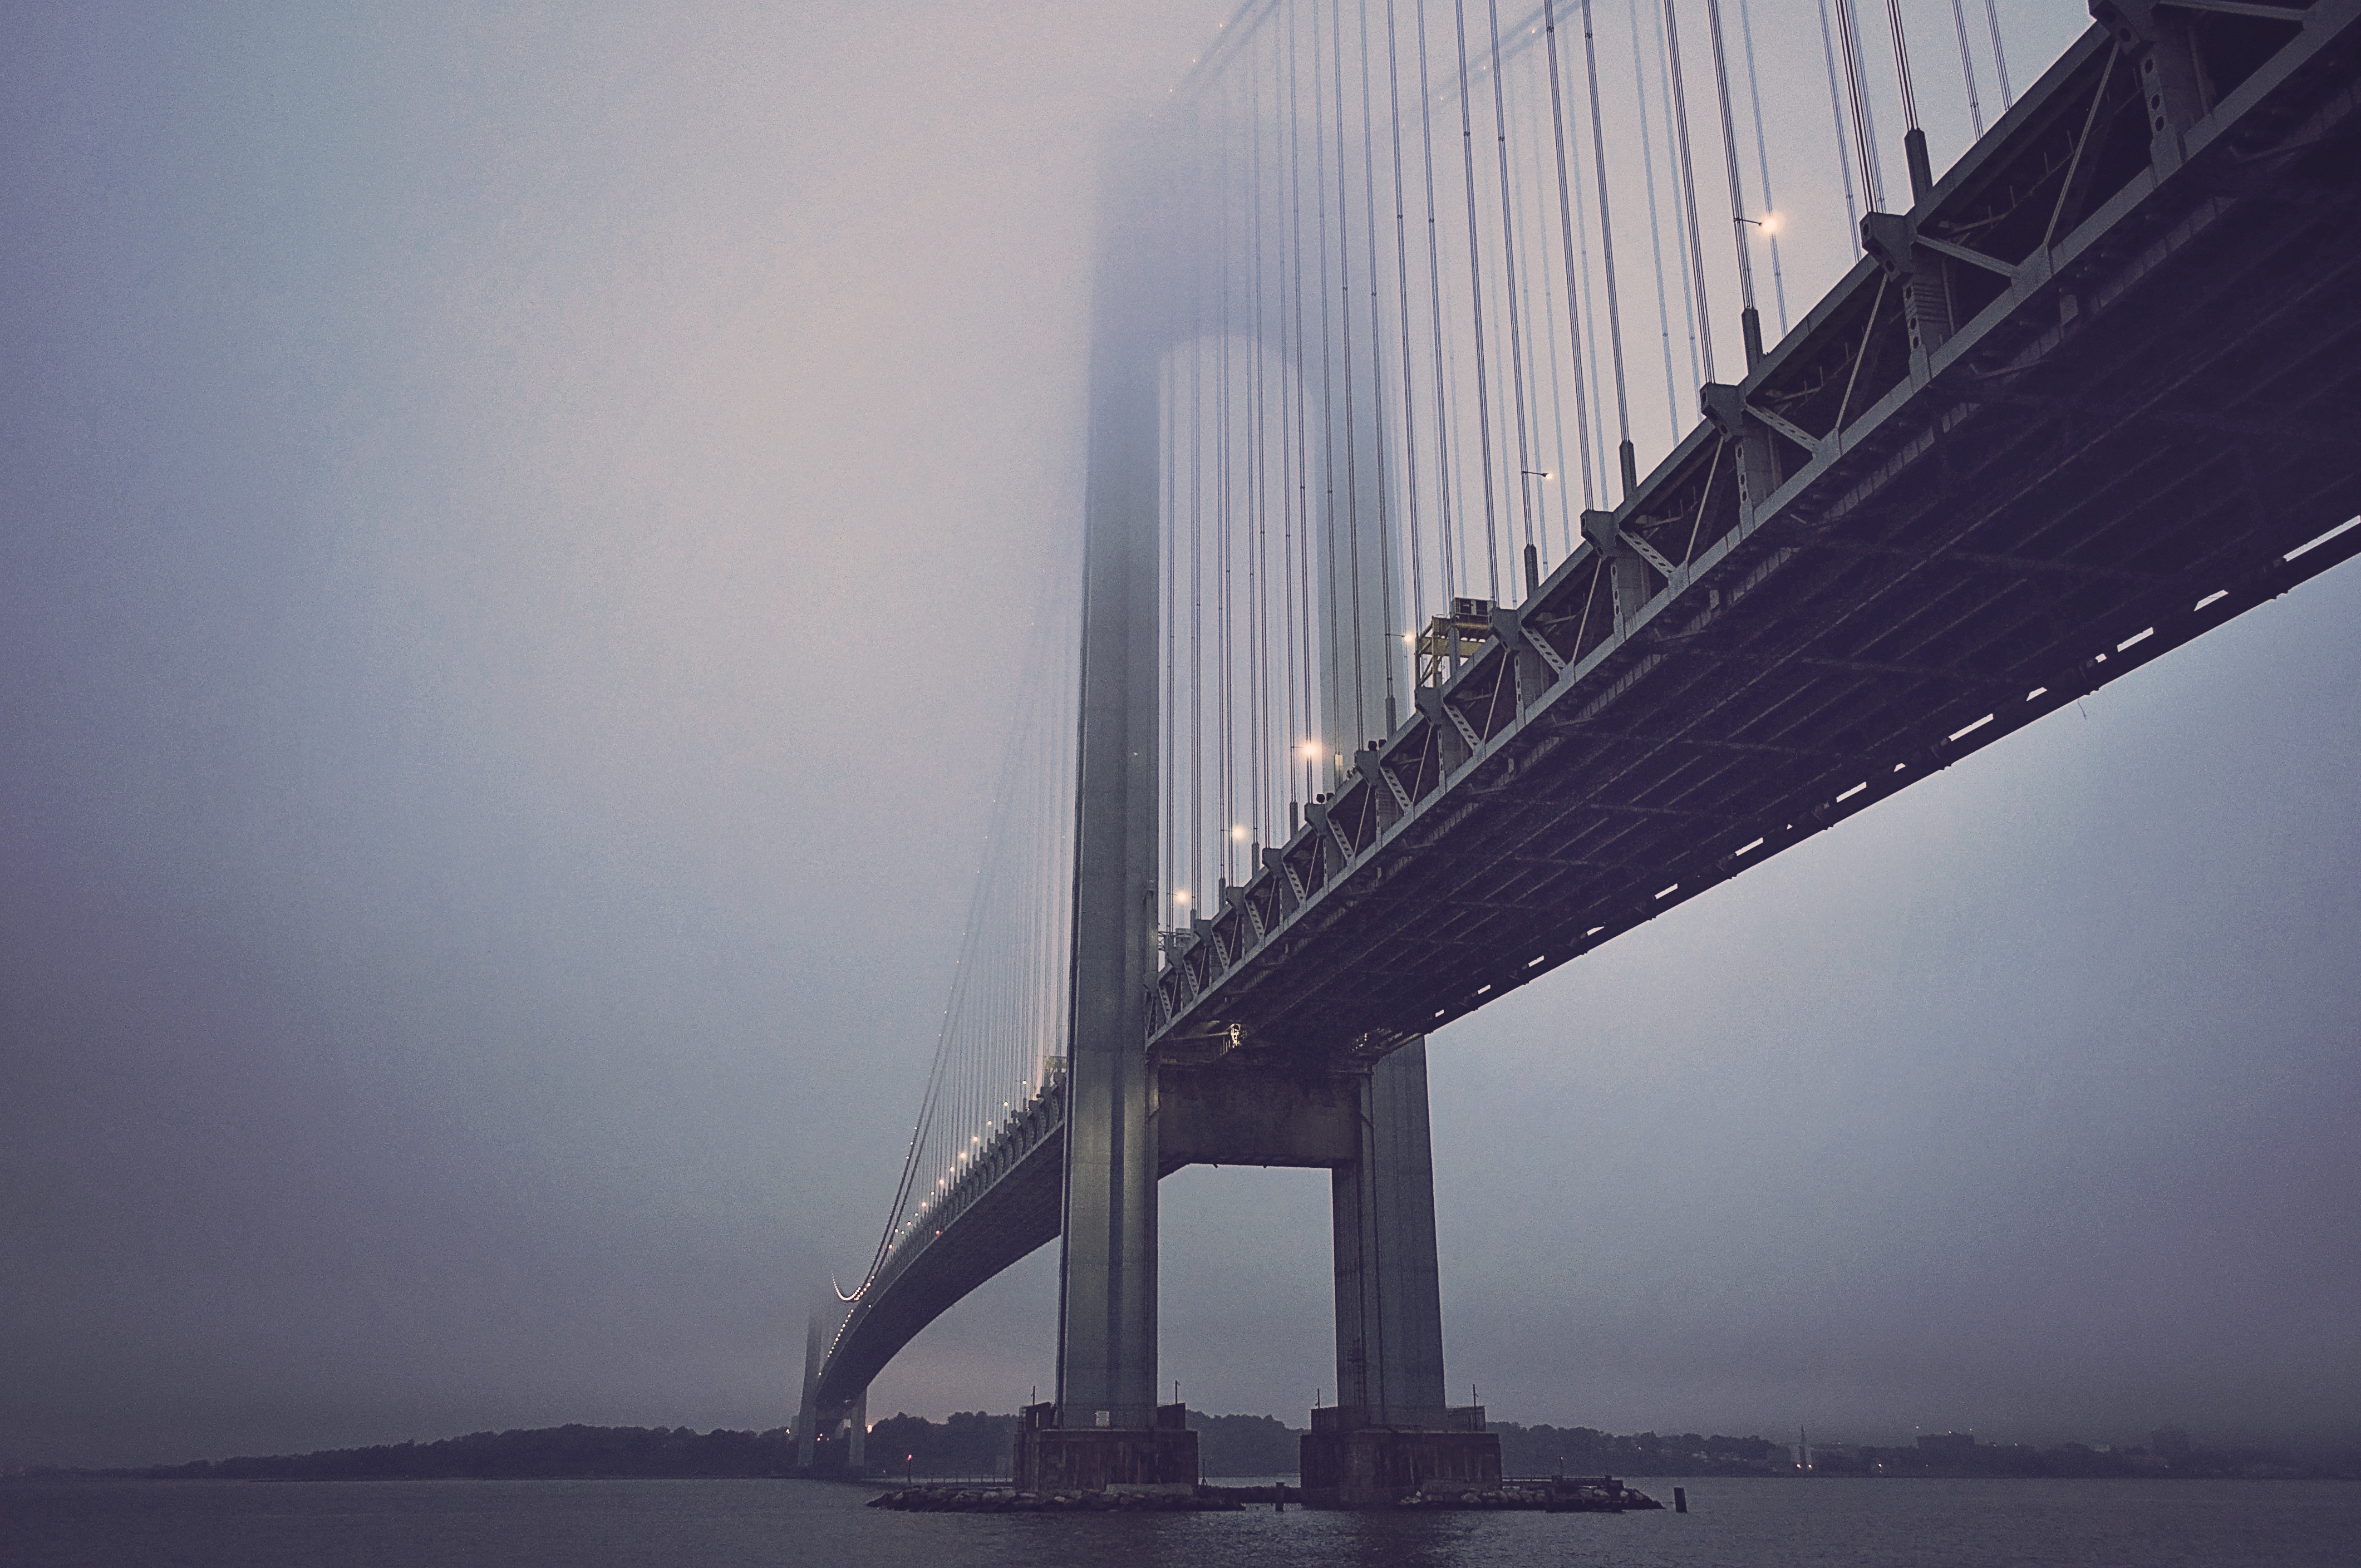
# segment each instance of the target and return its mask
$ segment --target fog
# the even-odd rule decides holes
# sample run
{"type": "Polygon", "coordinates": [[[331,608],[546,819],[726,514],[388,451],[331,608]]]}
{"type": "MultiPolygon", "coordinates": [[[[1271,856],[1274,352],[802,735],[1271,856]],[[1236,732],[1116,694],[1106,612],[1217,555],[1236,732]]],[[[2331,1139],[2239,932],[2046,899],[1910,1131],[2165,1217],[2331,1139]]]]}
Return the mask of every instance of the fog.
{"type": "MultiPolygon", "coordinates": [[[[916,1113],[1041,581],[1070,572],[1078,526],[1094,148],[1178,81],[1225,5],[18,5],[0,29],[0,1464],[161,1462],[570,1422],[769,1427],[793,1420],[810,1288],[867,1261],[916,1113]]],[[[1955,1427],[1996,1439],[2301,1438],[2361,1430],[2360,1058],[2361,576],[2345,566],[1436,1035],[1430,1047],[1448,1368],[1502,1420],[1875,1440],[1955,1427]]],[[[1303,1416],[1333,1375],[1325,1179],[1314,1172],[1191,1169],[1164,1184],[1163,1373],[1195,1408],[1303,1416]]],[[[1054,1248],[956,1307],[884,1372],[869,1410],[1008,1409],[1052,1378],[1054,1248]]],[[[2074,7],[2024,3],[2019,88],[2083,25],[2074,7]]],[[[1796,241],[1795,314],[1826,281],[1796,241]]]]}

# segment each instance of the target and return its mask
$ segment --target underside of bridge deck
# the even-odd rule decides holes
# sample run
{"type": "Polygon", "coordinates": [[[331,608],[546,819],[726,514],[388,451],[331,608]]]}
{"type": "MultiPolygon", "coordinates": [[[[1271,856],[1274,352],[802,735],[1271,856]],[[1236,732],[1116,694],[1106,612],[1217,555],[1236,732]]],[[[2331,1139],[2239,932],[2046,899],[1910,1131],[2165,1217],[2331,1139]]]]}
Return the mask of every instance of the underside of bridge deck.
{"type": "Polygon", "coordinates": [[[1864,222],[1871,256],[1736,388],[1707,388],[1707,419],[1521,607],[1492,616],[1496,636],[1357,769],[1161,976],[1149,1035],[1159,1053],[1200,1056],[1246,1044],[1314,1058],[1378,1054],[1461,1015],[2269,598],[2361,548],[2361,530],[2287,557],[2361,510],[2361,264],[2351,170],[2361,166],[2354,3],[2319,0],[2297,22],[2210,15],[2193,34],[2110,13],[1910,214],[1864,222]],[[2140,83],[2177,38],[2213,85],[2166,135],[2140,83]]]}

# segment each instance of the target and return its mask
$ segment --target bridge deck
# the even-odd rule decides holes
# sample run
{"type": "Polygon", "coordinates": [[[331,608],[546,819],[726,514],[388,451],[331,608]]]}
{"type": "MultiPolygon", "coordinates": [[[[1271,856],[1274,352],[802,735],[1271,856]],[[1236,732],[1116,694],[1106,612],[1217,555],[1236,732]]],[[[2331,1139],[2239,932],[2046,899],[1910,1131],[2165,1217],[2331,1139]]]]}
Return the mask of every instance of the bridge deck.
{"type": "Polygon", "coordinates": [[[1867,258],[1734,389],[1708,389],[1708,418],[1594,534],[1642,556],[1651,598],[1619,627],[1598,548],[1588,542],[1499,626],[1501,633],[1420,707],[1210,921],[1160,976],[1150,1036],[1168,1056],[1246,1044],[1289,1051],[1379,1053],[1510,991],[2279,592],[2361,547],[2361,530],[2287,561],[2287,554],[2361,510],[2361,287],[2354,239],[2357,34],[2352,0],[2319,0],[2296,22],[2220,32],[2219,103],[2186,134],[2187,163],[2158,175],[2141,91],[2106,28],[2093,27],[1906,218],[1873,218],[1867,258]]]}

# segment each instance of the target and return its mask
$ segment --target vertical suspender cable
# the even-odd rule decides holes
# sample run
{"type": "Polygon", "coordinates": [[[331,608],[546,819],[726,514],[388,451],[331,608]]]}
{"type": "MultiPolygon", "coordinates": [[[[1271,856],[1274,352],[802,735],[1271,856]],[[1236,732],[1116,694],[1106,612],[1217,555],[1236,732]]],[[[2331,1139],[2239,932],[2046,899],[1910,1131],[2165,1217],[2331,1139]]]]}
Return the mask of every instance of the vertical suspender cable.
{"type": "Polygon", "coordinates": [[[1739,160],[1719,0],[1707,0],[1708,25],[1725,155],[1725,168],[1741,295],[1744,345],[1749,371],[1760,361],[1763,353],[1759,318],[1752,277],[1748,222],[1744,216],[1739,160]]]}
{"type": "MultiPolygon", "coordinates": [[[[1554,439],[1554,452],[1541,454],[1555,466],[1548,472],[1556,482],[1554,490],[1544,488],[1540,510],[1545,569],[1548,564],[1546,546],[1548,517],[1553,493],[1559,510],[1561,545],[1559,559],[1571,553],[1575,525],[1569,503],[1575,474],[1587,460],[1568,453],[1565,428],[1565,371],[1555,347],[1561,338],[1555,315],[1557,280],[1548,263],[1548,175],[1536,160],[1530,167],[1537,221],[1530,231],[1537,236],[1538,258],[1532,271],[1542,280],[1543,310],[1537,331],[1536,364],[1547,366],[1549,383],[1548,433],[1554,439]]],[[[1540,92],[1524,94],[1530,140],[1536,147],[1543,144],[1544,131],[1540,119],[1540,92]]],[[[1538,368],[1534,389],[1537,450],[1543,442],[1538,368]]],[[[1545,70],[1545,62],[1534,60],[1528,71],[1537,76],[1545,70]]],[[[1583,431],[1576,423],[1577,449],[1583,431]]],[[[1585,411],[1577,407],[1577,421],[1585,411]]]]}
{"type": "MultiPolygon", "coordinates": [[[[1257,26],[1252,37],[1249,68],[1249,187],[1251,245],[1250,287],[1252,302],[1253,389],[1250,400],[1255,472],[1250,483],[1253,499],[1250,519],[1254,543],[1250,562],[1249,598],[1252,605],[1253,702],[1257,750],[1250,767],[1255,787],[1254,836],[1257,848],[1272,843],[1270,726],[1269,682],[1270,674],[1267,521],[1268,506],[1268,398],[1264,315],[1261,76],[1262,28],[1257,26]]],[[[1259,868],[1249,865],[1248,878],[1259,868]]]]}
{"type": "Polygon", "coordinates": [[[1378,511],[1375,537],[1379,566],[1380,651],[1384,672],[1384,722],[1381,734],[1389,735],[1399,721],[1395,674],[1396,658],[1391,644],[1394,606],[1391,572],[1392,539],[1389,492],[1390,467],[1385,447],[1383,423],[1386,408],[1383,385],[1380,272],[1377,240],[1372,85],[1370,72],[1367,2],[1360,0],[1358,7],[1365,186],[1365,225],[1369,286],[1369,376],[1378,511]]]}
{"type": "Polygon", "coordinates": [[[1710,382],[1716,379],[1696,192],[1675,0],[1664,0],[1664,12],[1667,33],[1673,100],[1675,108],[1678,147],[1690,256],[1696,291],[1697,328],[1702,346],[1704,381],[1710,382]]]}
{"type": "MultiPolygon", "coordinates": [[[[1192,246],[1190,367],[1189,544],[1191,619],[1188,649],[1190,718],[1190,778],[1186,868],[1181,885],[1187,892],[1192,912],[1202,907],[1204,788],[1202,610],[1203,583],[1202,553],[1203,407],[1202,388],[1204,286],[1202,251],[1192,246]]],[[[1202,203],[1204,181],[1201,148],[1196,195],[1202,203]]]]}
{"type": "Polygon", "coordinates": [[[1617,284],[1613,255],[1601,113],[1598,90],[1591,0],[1581,0],[1592,126],[1597,192],[1601,234],[1602,262],[1607,293],[1620,441],[1619,456],[1624,499],[1629,499],[1637,488],[1636,461],[1631,433],[1617,284]]]}
{"type": "Polygon", "coordinates": [[[1984,127],[1962,0],[1952,0],[1956,33],[1973,133],[1980,139],[1984,127]]]}
{"type": "Polygon", "coordinates": [[[1898,0],[1885,0],[1897,71],[1897,78],[1907,129],[1915,130],[1921,128],[1916,105],[1903,21],[1898,0]]]}
{"type": "Polygon", "coordinates": [[[1859,26],[1853,0],[1836,0],[1838,23],[1851,121],[1866,203],[1872,211],[1885,211],[1872,106],[1867,97],[1860,57],[1859,26]]]}
{"type": "Polygon", "coordinates": [[[1778,236],[1779,220],[1772,188],[1758,76],[1752,34],[1750,0],[1739,0],[1750,102],[1752,114],[1763,195],[1764,233],[1771,256],[1780,334],[1784,337],[1789,327],[1778,236]]]}
{"type": "Polygon", "coordinates": [[[1583,499],[1586,510],[1592,506],[1595,497],[1586,389],[1583,373],[1583,345],[1576,287],[1576,256],[1562,101],[1560,61],[1554,14],[1554,0],[1544,0],[1543,9],[1552,115],[1553,140],[1561,223],[1561,242],[1567,293],[1569,339],[1575,371],[1577,435],[1583,499]]]}
{"type": "MultiPolygon", "coordinates": [[[[1162,527],[1164,641],[1164,786],[1162,808],[1165,828],[1159,924],[1171,928],[1180,926],[1177,895],[1182,884],[1179,873],[1178,828],[1180,813],[1177,784],[1177,712],[1180,701],[1177,649],[1177,571],[1178,503],[1177,370],[1170,346],[1178,336],[1177,303],[1168,313],[1167,347],[1160,367],[1165,491],[1162,527]]],[[[1168,300],[1177,300],[1177,291],[1168,291],[1168,300]]]]}
{"type": "Polygon", "coordinates": [[[1430,323],[1432,327],[1437,457],[1438,540],[1444,594],[1447,601],[1457,589],[1452,548],[1453,512],[1451,482],[1449,410],[1446,392],[1442,301],[1440,288],[1438,213],[1433,179],[1431,114],[1433,96],[1430,80],[1424,0],[1417,0],[1415,11],[1419,33],[1419,71],[1430,281],[1430,323]]]}
{"type": "Polygon", "coordinates": [[[1905,145],[1914,204],[1926,197],[1933,183],[1925,135],[1918,119],[1899,0],[1886,0],[1899,88],[1906,121],[1905,145]]]}
{"type": "MultiPolygon", "coordinates": [[[[1551,568],[1549,528],[1553,477],[1558,481],[1556,495],[1564,497],[1572,471],[1565,447],[1562,376],[1554,348],[1556,338],[1554,285],[1549,258],[1547,177],[1537,156],[1543,136],[1540,115],[1543,60],[1529,57],[1524,69],[1530,82],[1519,91],[1526,119],[1524,132],[1536,155],[1525,161],[1519,185],[1520,204],[1531,193],[1532,221],[1520,228],[1525,263],[1521,273],[1528,389],[1532,412],[1532,446],[1535,461],[1550,461],[1554,467],[1534,473],[1542,482],[1535,505],[1539,574],[1545,577],[1551,568]],[[1543,378],[1545,367],[1549,378],[1550,412],[1545,422],[1543,412],[1543,378]],[[1533,296],[1537,279],[1542,295],[1540,312],[1535,312],[1533,296]],[[1555,437],[1554,455],[1546,447],[1551,435],[1555,437]]],[[[1539,26],[1529,28],[1529,34],[1538,35],[1539,26]]],[[[1561,520],[1570,529],[1571,517],[1561,520]]]]}
{"type": "Polygon", "coordinates": [[[1341,0],[1331,0],[1332,60],[1334,91],[1338,191],[1338,299],[1345,404],[1348,594],[1351,630],[1354,733],[1349,753],[1356,756],[1367,734],[1364,678],[1365,671],[1360,562],[1361,538],[1357,487],[1358,470],[1352,325],[1354,300],[1350,273],[1350,247],[1345,140],[1346,128],[1341,0]]]}
{"type": "MultiPolygon", "coordinates": [[[[1219,290],[1216,315],[1218,389],[1216,590],[1217,619],[1215,693],[1217,705],[1216,830],[1220,872],[1215,886],[1227,883],[1235,867],[1234,843],[1235,760],[1235,754],[1232,559],[1233,490],[1230,339],[1229,133],[1231,117],[1224,103],[1213,196],[1220,209],[1215,225],[1219,290]]],[[[1218,901],[1212,905],[1213,916],[1221,913],[1218,901]]]]}
{"type": "Polygon", "coordinates": [[[1584,361],[1580,373],[1586,378],[1591,407],[1592,433],[1601,472],[1598,501],[1587,500],[1586,504],[1612,504],[1607,498],[1610,485],[1605,474],[1613,466],[1609,455],[1614,449],[1604,422],[1610,400],[1601,369],[1601,338],[1588,240],[1588,201],[1581,187],[1584,176],[1578,158],[1569,162],[1573,183],[1575,229],[1581,282],[1581,313],[1584,330],[1584,361]]]}
{"type": "MultiPolygon", "coordinates": [[[[1286,78],[1285,104],[1289,180],[1276,181],[1286,193],[1286,212],[1290,221],[1279,238],[1295,302],[1292,334],[1288,313],[1281,312],[1280,425],[1282,530],[1281,641],[1286,673],[1281,689],[1286,729],[1284,790],[1290,806],[1290,832],[1293,830],[1294,770],[1301,750],[1297,707],[1295,529],[1301,476],[1287,437],[1290,415],[1300,422],[1301,375],[1289,376],[1290,361],[1300,367],[1300,265],[1289,235],[1296,232],[1301,186],[1296,162],[1293,12],[1291,0],[1280,9],[1289,28],[1284,49],[1273,52],[1284,56],[1286,78]]],[[[1274,115],[1279,113],[1282,95],[1274,83],[1274,115]]]]}
{"type": "Polygon", "coordinates": [[[1318,258],[1317,269],[1323,426],[1321,571],[1325,584],[1326,655],[1321,689],[1321,756],[1324,766],[1339,729],[1338,716],[1328,706],[1341,695],[1335,685],[1342,663],[1341,608],[1337,576],[1340,554],[1336,539],[1335,426],[1332,319],[1326,287],[1329,271],[1326,191],[1325,79],[1323,74],[1317,0],[1312,10],[1312,81],[1314,85],[1315,204],[1318,258]]]}
{"type": "Polygon", "coordinates": [[[1489,597],[1497,602],[1499,597],[1496,507],[1488,430],[1488,393],[1482,303],[1482,285],[1472,137],[1472,117],[1465,33],[1465,0],[1455,0],[1468,238],[1469,247],[1471,298],[1476,341],[1475,353],[1488,572],[1489,597]]]}
{"type": "Polygon", "coordinates": [[[1995,0],[1985,0],[1990,39],[2004,111],[2013,105],[2013,93],[2006,64],[1995,0]]]}
{"type": "Polygon", "coordinates": [[[1856,202],[1851,159],[1847,140],[1844,111],[1840,102],[1836,62],[1828,27],[1828,0],[1817,0],[1819,19],[1836,142],[1847,212],[1847,236],[1856,261],[1862,254],[1860,233],[1860,215],[1856,202]]]}
{"type": "MultiPolygon", "coordinates": [[[[1302,317],[1303,245],[1301,233],[1301,124],[1299,92],[1300,28],[1295,19],[1292,0],[1289,0],[1288,109],[1290,123],[1294,334],[1296,349],[1296,455],[1298,565],[1290,609],[1301,637],[1301,727],[1290,726],[1290,759],[1301,758],[1304,765],[1303,797],[1314,794],[1312,762],[1315,754],[1306,743],[1314,727],[1312,637],[1312,620],[1310,599],[1311,555],[1308,431],[1308,345],[1302,317]]],[[[1291,668],[1297,645],[1291,636],[1290,652],[1291,668]]]]}
{"type": "MultiPolygon", "coordinates": [[[[1646,8],[1654,30],[1659,95],[1668,159],[1672,164],[1674,196],[1676,203],[1684,189],[1677,165],[1681,129],[1675,123],[1671,69],[1674,49],[1666,33],[1664,14],[1661,5],[1647,5],[1646,8]]],[[[1689,231],[1677,216],[1672,225],[1675,248],[1675,272],[1682,299],[1688,352],[1691,361],[1690,385],[1701,385],[1707,378],[1699,351],[1697,328],[1701,305],[1692,277],[1689,231]]],[[[1684,423],[1675,383],[1665,388],[1672,407],[1671,437],[1676,441],[1684,423]]]]}
{"type": "MultiPolygon", "coordinates": [[[[1642,165],[1648,201],[1653,275],[1658,303],[1669,429],[1677,435],[1681,419],[1676,395],[1678,381],[1675,369],[1669,323],[1669,292],[1662,251],[1662,229],[1649,118],[1649,99],[1636,0],[1631,17],[1635,92],[1639,106],[1638,121],[1642,146],[1642,165]]],[[[1688,339],[1694,363],[1695,346],[1693,331],[1688,339]]],[[[1667,104],[1667,134],[1670,137],[1669,108],[1667,104]]]]}
{"type": "Polygon", "coordinates": [[[1406,623],[1414,635],[1423,616],[1422,576],[1418,502],[1415,395],[1406,239],[1406,192],[1402,166],[1396,8],[1394,0],[1386,0],[1393,181],[1397,223],[1397,293],[1402,346],[1401,385],[1404,413],[1403,450],[1405,471],[1404,530],[1410,573],[1410,596],[1406,623]]]}
{"type": "Polygon", "coordinates": [[[1502,233],[1510,365],[1517,443],[1518,488],[1525,553],[1527,593],[1540,586],[1528,474],[1530,460],[1525,399],[1524,368],[1516,264],[1516,241],[1506,136],[1505,105],[1506,82],[1501,71],[1497,0],[1488,0],[1502,233]]]}

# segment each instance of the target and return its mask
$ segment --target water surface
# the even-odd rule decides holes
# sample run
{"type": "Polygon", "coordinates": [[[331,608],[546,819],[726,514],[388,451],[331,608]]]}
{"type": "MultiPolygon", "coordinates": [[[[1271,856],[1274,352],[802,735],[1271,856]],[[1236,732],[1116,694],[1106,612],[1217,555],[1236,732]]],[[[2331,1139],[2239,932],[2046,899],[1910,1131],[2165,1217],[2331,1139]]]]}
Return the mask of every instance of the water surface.
{"type": "MultiPolygon", "coordinates": [[[[2190,1568],[2226,1565],[2361,1563],[2361,1483],[2090,1481],[1777,1481],[1685,1478],[1692,1511],[1616,1515],[1458,1514],[1396,1517],[1289,1512],[1116,1517],[909,1515],[862,1508],[874,1487],[790,1481],[104,1482],[0,1484],[0,1563],[28,1568],[580,1568],[676,1563],[712,1568],[826,1563],[831,1568],[1489,1568],[1538,1563],[1646,1568],[2190,1568]]],[[[1669,1503],[1673,1481],[1634,1482],[1669,1503]]]]}

